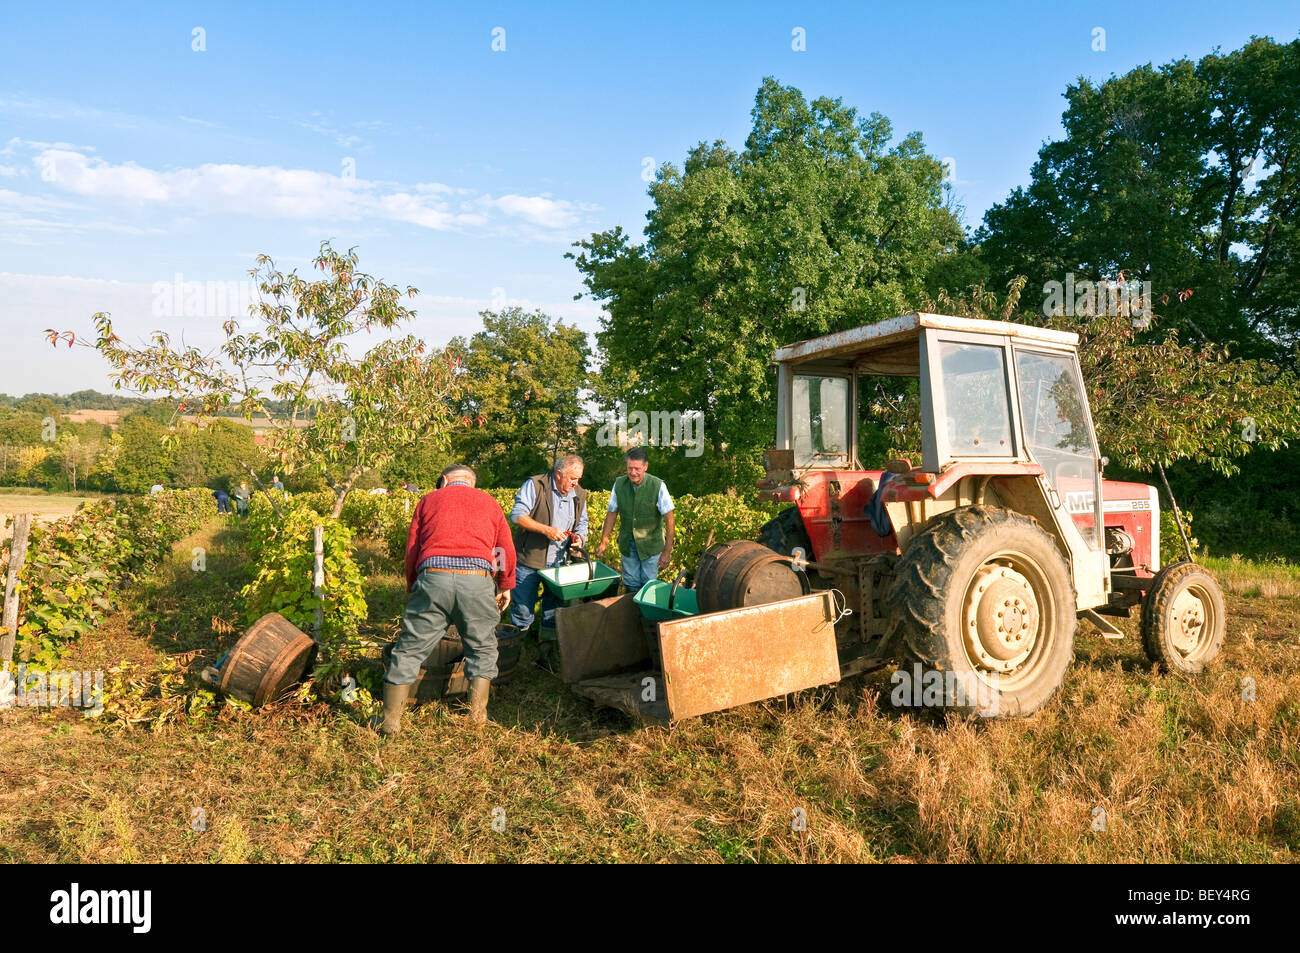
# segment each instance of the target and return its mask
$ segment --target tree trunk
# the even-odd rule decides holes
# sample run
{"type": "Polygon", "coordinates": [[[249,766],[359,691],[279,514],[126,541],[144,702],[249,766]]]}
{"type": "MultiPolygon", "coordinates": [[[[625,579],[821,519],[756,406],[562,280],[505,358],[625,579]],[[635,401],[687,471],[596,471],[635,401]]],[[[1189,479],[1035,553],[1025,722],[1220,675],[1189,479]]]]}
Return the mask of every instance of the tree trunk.
{"type": "MultiPolygon", "coordinates": [[[[313,531],[313,595],[318,601],[323,599],[324,570],[323,565],[323,526],[314,526],[313,531]]],[[[313,638],[319,645],[323,626],[323,605],[318,605],[314,611],[313,638]]]]}
{"type": "Polygon", "coordinates": [[[345,501],[355,482],[369,468],[354,468],[343,482],[337,486],[330,484],[336,493],[336,500],[330,515],[334,518],[339,518],[345,501]]]}
{"type": "Polygon", "coordinates": [[[254,469],[241,459],[237,459],[237,463],[246,471],[247,471],[257,486],[267,498],[277,516],[283,519],[285,514],[257,475],[254,469]]]}
{"type": "Polygon", "coordinates": [[[12,662],[18,624],[18,607],[19,597],[17,592],[18,576],[26,557],[28,538],[32,520],[31,514],[16,514],[14,519],[6,586],[4,591],[3,628],[0,632],[0,663],[12,662]]]}
{"type": "MultiPolygon", "coordinates": [[[[1158,461],[1156,465],[1163,485],[1171,504],[1175,519],[1184,547],[1188,561],[1195,562],[1188,536],[1185,530],[1178,505],[1170,487],[1163,465],[1158,461]]],[[[1158,523],[1154,528],[1155,533],[1159,533],[1158,523]]]]}

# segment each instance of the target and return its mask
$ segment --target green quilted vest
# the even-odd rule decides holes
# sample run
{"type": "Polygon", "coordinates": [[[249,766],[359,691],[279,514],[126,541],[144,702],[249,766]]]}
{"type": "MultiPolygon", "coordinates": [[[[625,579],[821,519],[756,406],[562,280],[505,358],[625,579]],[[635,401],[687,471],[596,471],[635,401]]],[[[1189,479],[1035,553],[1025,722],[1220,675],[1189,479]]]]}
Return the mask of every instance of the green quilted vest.
{"type": "Polygon", "coordinates": [[[657,508],[657,500],[662,481],[648,472],[634,492],[632,483],[624,474],[615,481],[614,490],[620,521],[619,539],[620,551],[628,553],[634,540],[638,557],[643,559],[658,555],[663,551],[665,543],[664,521],[657,508]]]}

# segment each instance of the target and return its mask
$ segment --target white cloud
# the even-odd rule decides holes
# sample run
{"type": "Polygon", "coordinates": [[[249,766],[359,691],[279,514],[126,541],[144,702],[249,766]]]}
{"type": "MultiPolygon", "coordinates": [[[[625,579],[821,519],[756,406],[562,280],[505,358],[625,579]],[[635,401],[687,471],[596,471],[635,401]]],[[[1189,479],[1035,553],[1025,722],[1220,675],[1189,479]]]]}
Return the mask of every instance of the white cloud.
{"type": "Polygon", "coordinates": [[[82,152],[95,152],[94,146],[82,146],[65,142],[47,142],[35,140],[27,140],[18,137],[14,137],[8,140],[4,148],[0,150],[0,155],[14,155],[20,151],[28,151],[52,149],[57,150],[68,150],[82,152]]]}
{"type": "Polygon", "coordinates": [[[491,203],[509,214],[516,215],[534,224],[551,228],[564,228],[576,222],[576,208],[571,202],[554,200],[545,195],[539,196],[523,196],[510,193],[495,200],[491,203]]]}
{"type": "Polygon", "coordinates": [[[61,144],[43,148],[31,159],[42,181],[66,192],[101,201],[165,208],[177,212],[195,212],[289,219],[388,220],[438,230],[486,226],[503,218],[550,230],[568,229],[580,223],[581,213],[593,210],[592,206],[554,199],[548,194],[532,196],[511,193],[497,198],[441,183],[419,183],[411,186],[339,176],[314,170],[232,164],[205,164],[198,167],[159,171],[130,162],[114,163],[61,144]],[[457,210],[448,203],[452,196],[464,196],[457,210]]]}

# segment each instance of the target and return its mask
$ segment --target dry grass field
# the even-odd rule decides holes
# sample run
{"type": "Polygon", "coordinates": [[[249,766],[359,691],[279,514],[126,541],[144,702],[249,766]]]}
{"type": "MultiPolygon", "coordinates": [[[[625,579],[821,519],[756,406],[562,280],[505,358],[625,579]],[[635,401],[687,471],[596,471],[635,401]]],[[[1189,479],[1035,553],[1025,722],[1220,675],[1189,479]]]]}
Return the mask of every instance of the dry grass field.
{"type": "Polygon", "coordinates": [[[11,519],[15,515],[25,513],[33,514],[35,523],[48,523],[74,513],[81,504],[100,497],[97,495],[86,495],[70,493],[46,493],[9,488],[0,488],[0,541],[8,540],[12,535],[11,519]]]}
{"type": "Polygon", "coordinates": [[[100,494],[56,493],[47,493],[19,488],[0,488],[0,515],[7,516],[23,513],[34,513],[39,521],[48,522],[72,514],[83,503],[100,498],[100,494]]]}
{"type": "MultiPolygon", "coordinates": [[[[1226,655],[1203,677],[1154,674],[1135,639],[1114,643],[1082,630],[1077,658],[1059,698],[1030,719],[982,724],[898,712],[889,705],[888,672],[667,727],[644,727],[578,698],[530,664],[494,692],[487,729],[471,734],[454,711],[434,703],[408,715],[402,736],[383,741],[362,726],[370,708],[309,699],[255,712],[200,691],[190,670],[213,659],[238,635],[233,594],[243,580],[240,530],[215,525],[177,547],[176,557],[104,628],[75,649],[77,667],[109,669],[107,711],[96,721],[73,711],[0,710],[0,861],[451,861],[1292,862],[1300,850],[1300,572],[1293,568],[1214,560],[1227,594],[1230,619],[1226,655]],[[190,572],[190,546],[208,548],[207,573],[190,572]]],[[[374,550],[366,552],[374,634],[388,630],[402,603],[401,580],[374,550]]]]}

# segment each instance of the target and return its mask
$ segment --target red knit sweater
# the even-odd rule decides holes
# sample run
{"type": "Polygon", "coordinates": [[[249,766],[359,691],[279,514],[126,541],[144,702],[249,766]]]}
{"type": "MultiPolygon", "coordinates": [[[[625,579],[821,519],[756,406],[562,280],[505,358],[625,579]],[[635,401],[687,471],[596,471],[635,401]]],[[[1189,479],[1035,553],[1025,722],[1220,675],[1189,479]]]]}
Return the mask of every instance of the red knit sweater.
{"type": "Polygon", "coordinates": [[[405,562],[405,571],[409,591],[413,588],[417,575],[416,567],[431,556],[475,557],[485,559],[498,569],[495,575],[498,590],[505,591],[515,588],[516,555],[510,531],[501,506],[488,493],[462,484],[453,484],[423,496],[417,505],[408,534],[405,562]]]}

